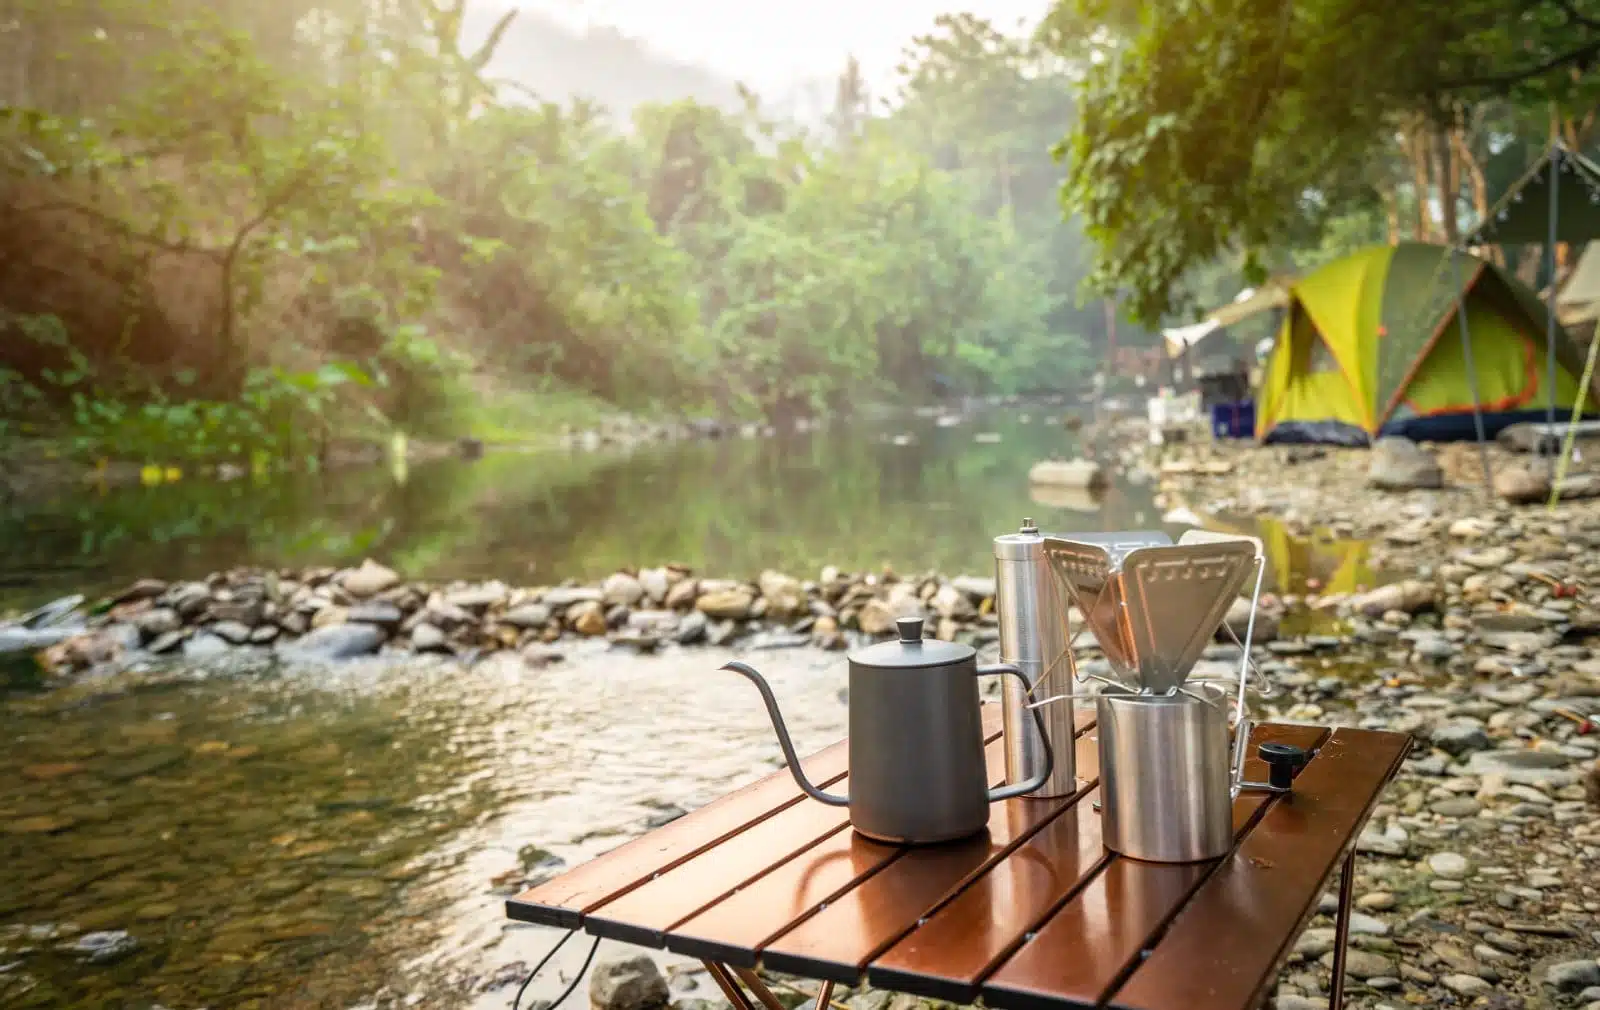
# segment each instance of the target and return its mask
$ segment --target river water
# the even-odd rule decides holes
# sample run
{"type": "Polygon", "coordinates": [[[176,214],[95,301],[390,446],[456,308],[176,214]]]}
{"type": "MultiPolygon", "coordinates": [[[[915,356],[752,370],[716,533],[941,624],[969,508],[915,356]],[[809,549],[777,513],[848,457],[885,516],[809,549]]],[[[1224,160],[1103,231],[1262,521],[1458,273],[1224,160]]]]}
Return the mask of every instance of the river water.
{"type": "MultiPolygon", "coordinates": [[[[575,864],[777,766],[779,755],[755,691],[715,669],[727,655],[707,648],[622,658],[595,642],[573,648],[566,663],[538,670],[506,656],[468,668],[444,661],[359,662],[328,670],[217,666],[146,681],[0,693],[0,1005],[22,1007],[506,1007],[518,973],[559,936],[503,921],[503,899],[521,863],[575,864]]],[[[768,566],[811,577],[821,565],[983,573],[990,567],[989,540],[1029,515],[1058,530],[1149,527],[1161,519],[1148,488],[1116,487],[1099,499],[1033,496],[1025,474],[1035,459],[1078,451],[1048,410],[1017,410],[946,427],[924,418],[790,439],[739,439],[649,448],[629,454],[491,453],[486,459],[254,484],[183,481],[151,488],[63,493],[57,500],[12,505],[0,519],[0,573],[16,606],[71,591],[102,592],[140,576],[193,577],[235,564],[336,564],[373,556],[416,578],[493,577],[524,585],[603,575],[621,566],[679,561],[716,575],[751,575],[768,566]]],[[[844,733],[844,661],[837,655],[793,650],[755,655],[785,705],[798,746],[816,750],[844,733]]],[[[1361,571],[1359,551],[1302,545],[1265,528],[1278,582],[1361,571]]],[[[529,995],[553,997],[588,949],[574,941],[529,995]]],[[[675,992],[706,997],[710,984],[687,970],[673,974],[675,992]]]]}

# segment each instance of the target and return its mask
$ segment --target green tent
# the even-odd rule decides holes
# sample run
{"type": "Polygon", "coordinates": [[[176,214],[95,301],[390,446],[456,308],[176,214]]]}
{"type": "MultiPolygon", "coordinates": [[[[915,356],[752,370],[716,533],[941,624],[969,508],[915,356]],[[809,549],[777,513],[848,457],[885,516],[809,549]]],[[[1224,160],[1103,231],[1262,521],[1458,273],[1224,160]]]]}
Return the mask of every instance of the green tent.
{"type": "MultiPolygon", "coordinates": [[[[1258,394],[1257,437],[1266,442],[1325,442],[1360,446],[1386,434],[1436,441],[1472,438],[1477,432],[1476,415],[1481,415],[1486,438],[1516,421],[1545,420],[1547,399],[1544,364],[1547,316],[1539,297],[1508,273],[1481,259],[1440,246],[1407,242],[1370,247],[1319,268],[1291,285],[1289,305],[1258,394]],[[1461,340],[1458,307],[1465,313],[1467,340],[1461,340]]],[[[1584,362],[1563,330],[1557,330],[1555,404],[1569,412],[1573,404],[1584,362]]]]}
{"type": "Polygon", "coordinates": [[[1580,244],[1600,236],[1600,167],[1581,154],[1570,151],[1560,142],[1554,144],[1505,192],[1479,225],[1463,242],[1469,246],[1492,244],[1507,245],[1542,244],[1551,241],[1552,200],[1554,196],[1555,241],[1580,244]]]}

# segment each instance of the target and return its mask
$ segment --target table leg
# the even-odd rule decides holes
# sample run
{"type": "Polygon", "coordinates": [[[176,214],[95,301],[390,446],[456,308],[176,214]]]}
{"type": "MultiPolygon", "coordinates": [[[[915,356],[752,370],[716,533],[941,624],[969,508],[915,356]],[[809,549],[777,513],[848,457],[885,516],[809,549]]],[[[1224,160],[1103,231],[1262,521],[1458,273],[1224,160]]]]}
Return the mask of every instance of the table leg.
{"type": "Polygon", "coordinates": [[[732,969],[734,973],[751,991],[767,1010],[787,1010],[784,1006],[760,979],[756,972],[750,969],[737,969],[732,969]]]}
{"type": "Polygon", "coordinates": [[[822,982],[815,1003],[815,1010],[826,1010],[831,1000],[834,984],[831,980],[822,982]]]}
{"type": "Polygon", "coordinates": [[[737,985],[729,974],[727,969],[721,965],[710,961],[702,961],[704,965],[723,992],[725,996],[736,1010],[754,1010],[746,994],[737,985]]]}
{"type": "Polygon", "coordinates": [[[1342,1010],[1344,995],[1345,965],[1348,942],[1355,873],[1356,848],[1353,843],[1342,865],[1333,953],[1332,977],[1330,989],[1329,1010],[1342,1010]]]}

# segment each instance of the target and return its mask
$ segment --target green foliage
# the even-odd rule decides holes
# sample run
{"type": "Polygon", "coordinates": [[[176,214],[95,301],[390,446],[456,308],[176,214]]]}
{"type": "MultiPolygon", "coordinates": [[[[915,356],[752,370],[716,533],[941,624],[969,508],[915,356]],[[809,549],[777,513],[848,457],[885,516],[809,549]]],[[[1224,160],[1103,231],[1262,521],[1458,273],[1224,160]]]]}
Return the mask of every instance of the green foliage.
{"type": "Polygon", "coordinates": [[[1091,280],[1096,290],[1127,293],[1136,316],[1153,322],[1184,303],[1186,275],[1209,262],[1244,252],[1246,281],[1259,279],[1269,265],[1307,259],[1289,254],[1375,232],[1383,197],[1396,217],[1408,201],[1411,215],[1428,218],[1439,208],[1438,237],[1454,239],[1459,205],[1466,202],[1459,150],[1473,149],[1483,161],[1508,146],[1508,132],[1466,138],[1463,125],[1487,107],[1511,108],[1538,145],[1548,137],[1552,116],[1584,116],[1595,108],[1597,80],[1589,71],[1600,51],[1600,5],[1590,0],[1477,0],[1448,4],[1374,4],[1360,0],[1319,0],[1297,3],[1255,0],[1057,0],[1039,35],[1046,47],[1082,68],[1075,94],[1081,114],[1061,146],[1071,170],[1061,194],[1098,246],[1091,280]],[[1455,163],[1454,183],[1433,173],[1445,162],[1455,163]],[[1411,146],[1405,160],[1396,155],[1403,136],[1411,146]]]}
{"type": "Polygon", "coordinates": [[[463,390],[568,388],[631,409],[785,415],[942,393],[1011,392],[1071,384],[1093,367],[1090,347],[1106,340],[1105,311],[1076,303],[1086,261],[1078,228],[1061,220],[1050,144],[1071,118],[1067,66],[1034,44],[969,17],[944,19],[911,49],[899,108],[876,116],[857,67],[846,67],[828,137],[812,137],[767,120],[752,94],[737,115],[687,101],[636,108],[632,130],[620,130],[590,103],[523,102],[483,76],[515,16],[500,17],[478,47],[463,49],[463,2],[212,7],[185,0],[20,0],[26,24],[39,26],[88,83],[71,94],[25,94],[0,131],[0,215],[47,229],[64,220],[114,248],[92,268],[122,299],[108,310],[35,297],[34,274],[0,275],[0,301],[18,317],[59,319],[59,339],[0,352],[0,414],[17,418],[35,396],[60,407],[58,419],[99,449],[187,446],[202,456],[315,451],[334,415],[427,430],[458,416],[463,390]],[[182,305],[158,282],[175,258],[192,282],[182,305]]]}

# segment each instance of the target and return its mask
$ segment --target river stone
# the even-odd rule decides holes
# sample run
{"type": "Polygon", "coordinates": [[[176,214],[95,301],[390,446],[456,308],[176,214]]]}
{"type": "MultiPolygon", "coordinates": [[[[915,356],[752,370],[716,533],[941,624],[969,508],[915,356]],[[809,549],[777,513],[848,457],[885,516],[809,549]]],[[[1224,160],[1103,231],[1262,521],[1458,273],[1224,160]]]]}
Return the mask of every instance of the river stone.
{"type": "Polygon", "coordinates": [[[236,623],[248,627],[253,627],[262,621],[264,614],[264,603],[260,601],[213,601],[208,608],[211,618],[218,622],[236,623]]]}
{"type": "Polygon", "coordinates": [[[397,586],[401,580],[396,572],[367,558],[358,568],[346,571],[338,577],[337,582],[345,591],[358,598],[370,597],[397,586]]]}
{"type": "Polygon", "coordinates": [[[158,598],[167,591],[169,584],[165,581],[157,579],[144,578],[136,581],[115,597],[112,602],[116,604],[122,604],[144,600],[158,598]]]}
{"type": "Polygon", "coordinates": [[[352,623],[370,624],[392,629],[399,625],[403,616],[399,608],[391,604],[376,602],[368,602],[351,607],[346,614],[346,621],[352,623]]]}
{"type": "Polygon", "coordinates": [[[152,654],[161,655],[175,651],[188,637],[189,633],[184,630],[175,630],[158,636],[148,644],[147,650],[152,654]]]}
{"type": "Polygon", "coordinates": [[[710,592],[696,599],[695,608],[709,618],[722,619],[742,619],[748,616],[754,599],[750,593],[743,589],[730,589],[710,592]]]}
{"type": "Polygon", "coordinates": [[[194,660],[213,658],[227,653],[230,649],[229,642],[215,634],[200,632],[183,643],[182,653],[185,659],[194,660]]]}
{"type": "Polygon", "coordinates": [[[132,618],[131,622],[147,641],[178,630],[183,624],[178,614],[173,608],[159,607],[147,611],[132,618]]]}
{"type": "Polygon", "coordinates": [[[1578,774],[1568,767],[1573,759],[1565,755],[1553,752],[1520,749],[1481,751],[1472,754],[1468,760],[1468,771],[1477,776],[1498,775],[1508,782],[1525,785],[1541,785],[1564,786],[1578,781],[1578,774]]]}
{"type": "Polygon", "coordinates": [[[1551,487],[1547,468],[1542,465],[1532,466],[1525,464],[1506,467],[1496,467],[1492,483],[1496,495],[1511,503],[1530,503],[1544,500],[1548,497],[1551,487]]]}
{"type": "Polygon", "coordinates": [[[1547,968],[1545,974],[1545,983],[1561,992],[1577,992],[1594,985],[1600,985],[1600,961],[1590,959],[1565,962],[1552,965],[1547,968]]]}
{"type": "Polygon", "coordinates": [[[800,582],[796,579],[783,573],[770,569],[762,572],[758,578],[758,584],[762,597],[768,601],[768,611],[775,616],[785,618],[796,616],[805,613],[807,609],[806,597],[800,582]]]}
{"type": "Polygon", "coordinates": [[[434,625],[425,622],[418,624],[412,628],[410,639],[413,649],[419,652],[443,651],[449,649],[444,632],[434,625]]]}
{"type": "Polygon", "coordinates": [[[543,602],[524,605],[511,609],[498,618],[502,622],[523,629],[539,629],[549,623],[553,615],[551,607],[543,602]]]}
{"type": "Polygon", "coordinates": [[[638,578],[646,596],[652,603],[661,604],[665,602],[672,583],[671,575],[667,569],[658,567],[641,570],[638,578]]]}
{"type": "MultiPolygon", "coordinates": [[[[1394,970],[1394,966],[1389,959],[1377,953],[1363,950],[1348,950],[1346,957],[1346,968],[1348,975],[1362,980],[1390,975],[1394,970]]],[[[1328,955],[1330,966],[1332,954],[1328,955]]]]}
{"type": "Polygon", "coordinates": [[[1483,727],[1475,722],[1460,720],[1446,723],[1434,728],[1429,735],[1434,746],[1459,759],[1468,753],[1490,749],[1493,745],[1483,727]]]}
{"type": "Polygon", "coordinates": [[[602,635],[608,630],[604,609],[599,601],[587,600],[572,605],[567,611],[565,617],[569,626],[580,634],[590,637],[602,635]]]}
{"type": "Polygon", "coordinates": [[[1431,452],[1408,439],[1397,437],[1383,437],[1372,446],[1368,474],[1368,484],[1373,487],[1388,490],[1435,489],[1444,487],[1444,474],[1437,460],[1431,452]]]}
{"type": "Polygon", "coordinates": [[[1407,580],[1380,587],[1355,597],[1350,602],[1351,608],[1368,617],[1378,617],[1389,611],[1398,611],[1410,614],[1432,607],[1438,597],[1435,585],[1417,580],[1407,580]]]}
{"type": "Polygon", "coordinates": [[[558,587],[545,591],[539,601],[556,610],[561,610],[582,602],[602,602],[603,594],[600,590],[586,587],[558,587]]]}
{"type": "Polygon", "coordinates": [[[0,656],[11,654],[36,652],[71,638],[78,632],[74,629],[53,629],[35,630],[18,627],[0,627],[0,656]]]}
{"type": "Polygon", "coordinates": [[[669,589],[664,602],[669,609],[684,610],[694,607],[699,592],[700,582],[695,579],[685,579],[672,585],[669,589]]]}
{"type": "Polygon", "coordinates": [[[1462,974],[1447,974],[1440,979],[1441,984],[1447,989],[1459,995],[1472,996],[1492,991],[1493,987],[1490,983],[1474,975],[1462,974]]]}
{"type": "Polygon", "coordinates": [[[954,620],[970,620],[978,613],[969,598],[952,584],[946,584],[939,587],[930,602],[932,609],[941,617],[954,620]]]}
{"type": "Polygon", "coordinates": [[[607,577],[602,584],[602,602],[608,605],[619,605],[631,607],[637,604],[645,595],[645,587],[636,577],[624,572],[617,572],[607,577]]]}
{"type": "Polygon", "coordinates": [[[601,962],[594,968],[590,978],[590,999],[593,1010],[649,1010],[666,1006],[670,999],[667,981],[655,963],[648,955],[640,953],[601,962]]]}
{"type": "Polygon", "coordinates": [[[709,622],[705,614],[698,611],[690,611],[682,617],[673,636],[676,642],[683,645],[695,644],[705,638],[709,622]]]}
{"type": "Polygon", "coordinates": [[[376,625],[361,623],[344,623],[316,629],[303,637],[280,648],[280,655],[295,660],[337,660],[368,655],[377,651],[385,637],[382,629],[376,625]]]}
{"type": "Polygon", "coordinates": [[[249,641],[252,629],[248,626],[242,623],[234,621],[222,621],[208,627],[209,633],[233,645],[242,645],[249,641]]]}
{"type": "Polygon", "coordinates": [[[963,575],[953,578],[950,584],[959,591],[965,594],[975,602],[981,602],[982,599],[995,597],[996,593],[996,580],[992,577],[986,577],[963,575]]]}
{"type": "Polygon", "coordinates": [[[206,584],[190,582],[173,586],[163,598],[164,602],[184,618],[192,618],[198,615],[210,604],[211,592],[206,584]]]}
{"type": "Polygon", "coordinates": [[[91,964],[105,965],[121,960],[135,952],[139,946],[138,941],[124,930],[90,932],[82,935],[71,945],[71,950],[78,954],[81,958],[91,964]]]}
{"type": "Polygon", "coordinates": [[[475,586],[448,592],[444,596],[444,602],[467,611],[480,612],[505,602],[509,595],[507,587],[497,581],[475,586]]]}
{"type": "Polygon", "coordinates": [[[1470,864],[1466,858],[1456,853],[1448,852],[1437,852],[1428,857],[1427,864],[1432,872],[1439,877],[1449,880],[1459,880],[1466,877],[1470,869],[1470,864]]]}

